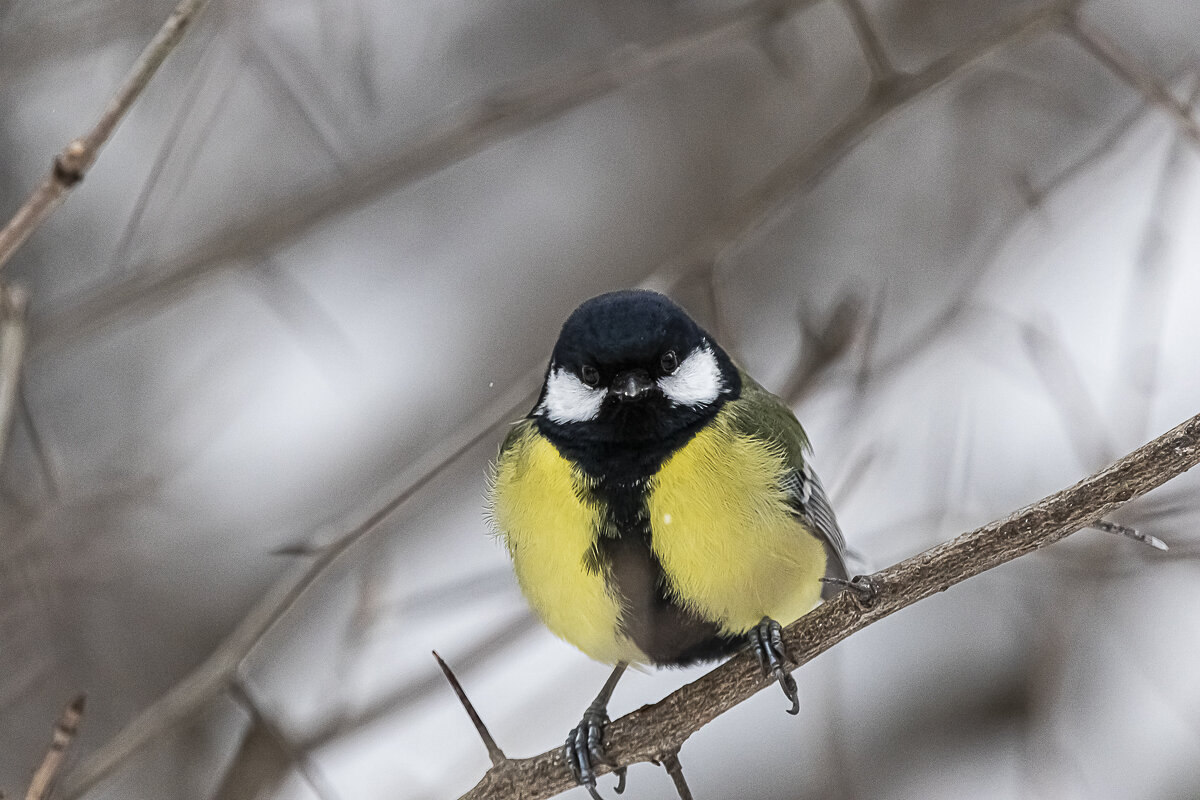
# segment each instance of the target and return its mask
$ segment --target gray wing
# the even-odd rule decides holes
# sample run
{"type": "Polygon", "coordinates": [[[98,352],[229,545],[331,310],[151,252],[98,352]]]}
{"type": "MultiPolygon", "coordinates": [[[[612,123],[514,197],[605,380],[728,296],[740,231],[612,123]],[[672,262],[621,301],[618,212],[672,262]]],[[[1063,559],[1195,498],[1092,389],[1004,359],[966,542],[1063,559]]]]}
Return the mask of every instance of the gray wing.
{"type": "MultiPolygon", "coordinates": [[[[797,517],[812,531],[819,536],[827,554],[826,576],[848,580],[850,575],[847,563],[847,544],[838,524],[826,492],[816,474],[808,464],[804,464],[788,473],[783,486],[797,517]]],[[[840,591],[840,587],[825,584],[822,592],[823,598],[828,599],[840,591]]]]}

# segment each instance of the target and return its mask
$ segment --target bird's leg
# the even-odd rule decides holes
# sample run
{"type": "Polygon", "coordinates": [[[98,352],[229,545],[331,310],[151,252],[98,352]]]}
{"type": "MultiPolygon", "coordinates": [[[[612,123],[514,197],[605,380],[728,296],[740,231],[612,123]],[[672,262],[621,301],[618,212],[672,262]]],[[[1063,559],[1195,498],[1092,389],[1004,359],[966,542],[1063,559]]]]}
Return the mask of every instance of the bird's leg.
{"type": "Polygon", "coordinates": [[[564,746],[564,757],[577,783],[586,788],[594,800],[602,800],[596,789],[596,777],[593,771],[593,764],[602,763],[613,767],[618,778],[617,793],[623,793],[625,786],[626,768],[617,768],[604,751],[603,740],[604,728],[610,721],[607,712],[607,706],[617,683],[627,667],[626,662],[619,662],[599,693],[584,713],[579,725],[572,729],[564,746]]]}
{"type": "Polygon", "coordinates": [[[758,658],[764,676],[774,675],[786,696],[794,705],[787,712],[794,715],[799,713],[800,705],[796,681],[786,668],[785,663],[791,660],[784,647],[782,639],[782,628],[778,622],[765,616],[761,621],[748,635],[750,645],[758,658]]]}

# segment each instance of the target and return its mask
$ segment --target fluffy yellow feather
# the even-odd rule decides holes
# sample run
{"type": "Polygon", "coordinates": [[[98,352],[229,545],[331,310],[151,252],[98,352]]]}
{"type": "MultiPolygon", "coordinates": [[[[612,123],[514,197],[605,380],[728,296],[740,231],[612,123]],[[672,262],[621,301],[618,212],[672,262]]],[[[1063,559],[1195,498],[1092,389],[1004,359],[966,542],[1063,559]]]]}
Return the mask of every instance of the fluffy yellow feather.
{"type": "Polygon", "coordinates": [[[651,517],[653,547],[675,597],[702,618],[718,622],[724,635],[746,633],[766,616],[786,625],[817,605],[827,560],[822,544],[801,525],[788,504],[782,481],[789,467],[783,449],[737,432],[731,422],[738,405],[730,403],[714,420],[665,462],[651,484],[648,506],[651,517]]]}
{"type": "Polygon", "coordinates": [[[644,655],[618,629],[620,606],[599,570],[589,570],[586,565],[596,537],[600,511],[581,500],[584,475],[548,441],[537,435],[531,423],[523,421],[511,435],[511,445],[497,464],[493,480],[491,517],[497,530],[501,532],[511,557],[518,583],[533,608],[551,631],[596,660],[607,663],[646,661],[644,655]]]}

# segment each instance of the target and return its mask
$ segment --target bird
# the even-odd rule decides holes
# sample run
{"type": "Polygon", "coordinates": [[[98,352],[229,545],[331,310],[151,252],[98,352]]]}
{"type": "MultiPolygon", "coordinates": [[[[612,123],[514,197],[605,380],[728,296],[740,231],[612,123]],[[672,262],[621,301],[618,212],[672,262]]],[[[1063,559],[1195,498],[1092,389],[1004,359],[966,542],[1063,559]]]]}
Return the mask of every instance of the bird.
{"type": "MultiPolygon", "coordinates": [[[[808,436],[787,404],[755,382],[683,308],[661,293],[635,288],[602,294],[580,304],[563,323],[535,406],[506,435],[491,469],[487,512],[496,535],[506,545],[520,590],[548,629],[595,660],[612,665],[614,670],[565,743],[562,753],[575,779],[597,800],[595,765],[615,766],[602,746],[609,700],[626,667],[683,666],[726,658],[747,647],[756,653],[765,675],[773,675],[798,714],[799,702],[780,628],[813,609],[835,584],[847,584],[847,547],[826,492],[811,465],[808,436]]],[[[618,770],[618,793],[624,789],[625,770],[618,770]]]]}

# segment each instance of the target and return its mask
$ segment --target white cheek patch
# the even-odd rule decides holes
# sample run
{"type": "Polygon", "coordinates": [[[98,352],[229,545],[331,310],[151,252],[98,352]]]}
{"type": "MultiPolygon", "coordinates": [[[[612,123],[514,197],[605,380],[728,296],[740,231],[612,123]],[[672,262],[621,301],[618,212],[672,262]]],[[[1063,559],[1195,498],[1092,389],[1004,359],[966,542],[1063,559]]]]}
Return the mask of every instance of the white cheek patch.
{"type": "Polygon", "coordinates": [[[714,402],[724,388],[724,383],[719,365],[713,352],[707,345],[701,345],[685,358],[679,365],[674,373],[659,379],[658,384],[668,399],[677,406],[702,406],[714,402]]]}
{"type": "Polygon", "coordinates": [[[547,380],[545,397],[537,412],[556,423],[584,422],[595,420],[598,416],[605,397],[605,390],[587,386],[576,375],[561,367],[552,367],[547,380]]]}

